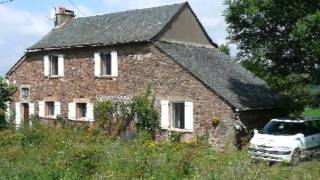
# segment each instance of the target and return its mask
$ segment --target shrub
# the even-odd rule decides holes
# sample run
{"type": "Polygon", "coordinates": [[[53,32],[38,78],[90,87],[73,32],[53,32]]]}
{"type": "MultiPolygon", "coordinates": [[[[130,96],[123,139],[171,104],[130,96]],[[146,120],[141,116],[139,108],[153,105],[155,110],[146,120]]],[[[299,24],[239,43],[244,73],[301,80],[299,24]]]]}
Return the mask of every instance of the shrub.
{"type": "Polygon", "coordinates": [[[6,127],[7,127],[6,116],[5,118],[5,113],[0,110],[0,129],[2,129],[6,127]]]}
{"type": "Polygon", "coordinates": [[[136,125],[139,131],[144,130],[149,131],[153,136],[159,127],[159,116],[158,112],[154,106],[155,102],[155,101],[154,97],[151,101],[149,98],[150,94],[149,90],[145,96],[139,96],[135,98],[134,99],[132,105],[132,110],[136,115],[138,119],[136,125]]]}
{"type": "Polygon", "coordinates": [[[108,135],[120,135],[121,133],[126,131],[130,125],[133,119],[132,113],[130,109],[130,104],[118,103],[114,103],[111,101],[100,101],[102,102],[97,102],[95,105],[95,122],[98,126],[100,128],[104,129],[108,135]]]}
{"type": "Polygon", "coordinates": [[[119,135],[125,132],[131,128],[132,123],[135,117],[137,119],[136,126],[139,131],[147,131],[154,135],[159,125],[159,115],[157,111],[154,106],[154,99],[151,101],[149,98],[150,93],[149,92],[144,96],[139,96],[135,97],[131,103],[118,103],[120,102],[115,103],[111,101],[103,101],[95,103],[95,122],[99,128],[101,128],[106,131],[108,135],[119,135]]]}

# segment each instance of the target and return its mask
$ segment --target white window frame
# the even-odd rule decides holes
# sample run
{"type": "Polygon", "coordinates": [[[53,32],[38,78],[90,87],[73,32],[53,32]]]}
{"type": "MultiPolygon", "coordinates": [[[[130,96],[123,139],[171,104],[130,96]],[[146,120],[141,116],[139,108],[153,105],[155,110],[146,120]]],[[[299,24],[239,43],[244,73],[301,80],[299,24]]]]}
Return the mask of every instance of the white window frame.
{"type": "Polygon", "coordinates": [[[90,122],[94,121],[94,104],[89,102],[89,101],[84,100],[86,101],[80,100],[82,101],[75,101],[71,103],[68,103],[68,118],[69,120],[78,121],[85,121],[90,122]],[[78,115],[78,104],[86,104],[86,117],[83,117],[79,118],[78,115]]]}
{"type": "Polygon", "coordinates": [[[55,101],[48,100],[44,101],[39,101],[39,117],[50,119],[56,119],[61,113],[61,102],[55,101]],[[49,115],[48,112],[49,110],[47,104],[50,102],[52,102],[54,106],[54,115],[49,115]]]}
{"type": "Polygon", "coordinates": [[[46,77],[59,78],[64,77],[64,56],[61,54],[51,54],[44,56],[44,76],[46,77]],[[57,57],[58,61],[57,68],[58,68],[57,72],[58,70],[57,74],[53,74],[52,71],[52,57],[57,57]]]}
{"type": "Polygon", "coordinates": [[[113,50],[109,52],[98,52],[94,53],[94,71],[95,77],[102,78],[114,78],[118,77],[118,63],[119,63],[117,51],[113,50]],[[110,54],[111,58],[111,73],[110,75],[104,74],[102,72],[102,55],[104,54],[110,54]]]}
{"type": "Polygon", "coordinates": [[[174,101],[162,100],[161,103],[161,127],[162,129],[166,129],[170,131],[187,132],[193,132],[194,121],[193,112],[193,104],[192,102],[184,101],[174,101]],[[184,128],[182,129],[173,127],[173,108],[172,104],[175,103],[184,103],[184,128]]]}

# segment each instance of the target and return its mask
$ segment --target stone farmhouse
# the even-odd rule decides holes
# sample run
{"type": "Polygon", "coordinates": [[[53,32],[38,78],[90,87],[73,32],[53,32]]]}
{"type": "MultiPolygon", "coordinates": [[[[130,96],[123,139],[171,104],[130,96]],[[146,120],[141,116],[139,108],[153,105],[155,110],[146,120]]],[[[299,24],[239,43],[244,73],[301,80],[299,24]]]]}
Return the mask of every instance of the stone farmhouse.
{"type": "Polygon", "coordinates": [[[11,103],[11,108],[15,113],[14,122],[18,125],[26,122],[31,115],[36,114],[44,121],[55,121],[58,115],[65,116],[69,121],[82,122],[94,122],[94,102],[105,99],[122,100],[127,100],[135,96],[144,94],[149,86],[156,100],[156,106],[161,116],[159,137],[165,137],[171,131],[181,132],[183,141],[194,137],[207,135],[210,143],[221,148],[232,141],[237,131],[243,129],[250,130],[264,125],[270,118],[282,115],[280,108],[280,95],[270,90],[265,82],[246,70],[223,53],[219,51],[217,44],[212,41],[188,3],[183,3],[158,7],[107,14],[88,17],[75,17],[74,12],[60,7],[56,14],[55,27],[39,41],[27,49],[25,54],[9,71],[6,75],[8,82],[15,85],[17,89],[11,103]]]}

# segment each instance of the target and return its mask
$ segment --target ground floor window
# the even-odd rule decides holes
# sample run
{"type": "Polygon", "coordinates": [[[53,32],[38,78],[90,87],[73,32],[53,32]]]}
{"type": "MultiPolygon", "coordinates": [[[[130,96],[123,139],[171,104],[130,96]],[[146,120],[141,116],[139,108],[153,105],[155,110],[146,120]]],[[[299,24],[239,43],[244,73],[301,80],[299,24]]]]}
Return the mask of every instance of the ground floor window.
{"type": "Polygon", "coordinates": [[[45,103],[46,107],[46,114],[45,115],[49,117],[52,116],[56,115],[55,114],[55,106],[54,102],[47,102],[45,103]]]}
{"type": "Polygon", "coordinates": [[[77,119],[79,119],[86,118],[87,116],[87,104],[85,103],[78,103],[76,104],[77,112],[77,117],[76,115],[77,119]]]}
{"type": "Polygon", "coordinates": [[[172,120],[172,126],[175,128],[184,129],[185,127],[185,114],[184,105],[185,107],[184,103],[173,103],[171,104],[172,120]]]}
{"type": "Polygon", "coordinates": [[[61,108],[61,103],[56,101],[50,100],[46,100],[48,101],[39,101],[39,115],[40,117],[49,118],[55,118],[60,114],[61,108]]]}
{"type": "Polygon", "coordinates": [[[165,100],[161,100],[161,128],[164,129],[178,130],[187,131],[193,131],[193,103],[191,102],[182,102],[184,101],[178,102],[165,100]]]}
{"type": "MultiPolygon", "coordinates": [[[[94,121],[94,105],[93,103],[89,103],[89,99],[87,103],[86,104],[85,100],[81,100],[80,102],[78,101],[79,102],[68,103],[68,119],[72,120],[87,121],[94,121]]],[[[76,99],[75,101],[77,101],[76,99]]]]}

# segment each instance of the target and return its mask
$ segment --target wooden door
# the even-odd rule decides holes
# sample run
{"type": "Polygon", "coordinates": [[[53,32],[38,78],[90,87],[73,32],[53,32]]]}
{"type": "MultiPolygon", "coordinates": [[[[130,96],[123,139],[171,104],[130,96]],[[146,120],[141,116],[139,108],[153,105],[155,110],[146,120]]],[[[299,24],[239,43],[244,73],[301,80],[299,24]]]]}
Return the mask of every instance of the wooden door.
{"type": "Polygon", "coordinates": [[[28,123],[29,117],[29,104],[28,103],[24,103],[22,104],[23,112],[22,117],[23,121],[25,124],[28,123]]]}

